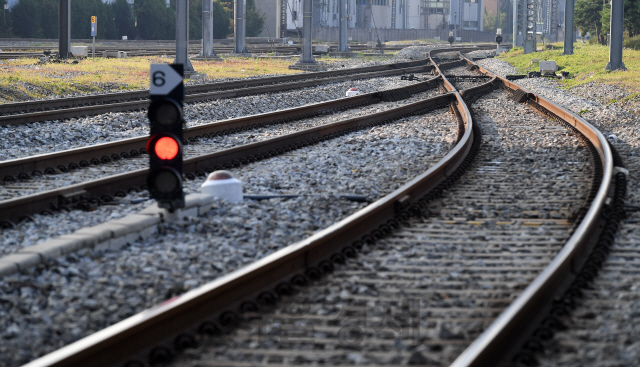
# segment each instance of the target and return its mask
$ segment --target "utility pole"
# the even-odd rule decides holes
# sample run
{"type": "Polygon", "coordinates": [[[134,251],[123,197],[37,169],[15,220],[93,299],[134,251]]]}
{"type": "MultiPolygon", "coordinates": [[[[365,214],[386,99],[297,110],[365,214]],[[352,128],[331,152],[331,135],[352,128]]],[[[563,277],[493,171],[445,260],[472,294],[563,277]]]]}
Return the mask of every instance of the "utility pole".
{"type": "MultiPolygon", "coordinates": [[[[457,21],[457,12],[454,12],[454,42],[456,42],[457,38],[457,26],[458,28],[457,21]]],[[[463,0],[458,0],[461,1],[463,0]]]]}
{"type": "MultiPolygon", "coordinates": [[[[564,48],[563,55],[573,55],[574,29],[574,18],[575,0],[566,0],[565,5],[565,21],[564,44],[564,48]]],[[[610,18],[613,19],[613,17],[610,18]]]]}
{"type": "Polygon", "coordinates": [[[462,43],[462,35],[464,20],[464,0],[458,0],[459,2],[459,12],[458,25],[460,29],[459,35],[462,43]]]}
{"type": "Polygon", "coordinates": [[[212,58],[219,59],[216,54],[213,47],[213,23],[212,16],[213,4],[213,0],[203,0],[202,11],[202,45],[201,58],[212,58]]]}
{"type": "Polygon", "coordinates": [[[348,0],[339,0],[339,12],[340,26],[339,41],[338,52],[348,52],[349,48],[347,42],[348,15],[348,0]]]}
{"type": "Polygon", "coordinates": [[[71,0],[59,0],[59,43],[58,58],[63,59],[67,59],[69,55],[70,47],[70,4],[71,0]]]}
{"type": "Polygon", "coordinates": [[[234,53],[239,54],[247,54],[248,52],[245,42],[246,38],[246,7],[245,0],[234,0],[234,30],[235,42],[234,53]]]}
{"type": "Polygon", "coordinates": [[[323,64],[316,61],[313,56],[312,51],[312,18],[313,4],[312,0],[303,0],[303,35],[302,54],[298,62],[289,66],[290,69],[309,70],[313,70],[315,71],[326,70],[323,64]]]}
{"type": "Polygon", "coordinates": [[[623,34],[624,30],[623,26],[624,18],[624,0],[612,0],[611,3],[610,32],[611,36],[610,43],[610,52],[609,61],[606,67],[606,70],[627,70],[622,60],[623,48],[623,34]]]}
{"type": "Polygon", "coordinates": [[[312,54],[312,0],[303,0],[303,41],[302,56],[301,63],[315,63],[315,60],[312,54]]]}
{"type": "Polygon", "coordinates": [[[184,65],[184,77],[189,78],[196,73],[189,59],[188,54],[189,41],[188,32],[189,6],[189,0],[176,0],[176,57],[173,64],[180,64],[184,65]]]}

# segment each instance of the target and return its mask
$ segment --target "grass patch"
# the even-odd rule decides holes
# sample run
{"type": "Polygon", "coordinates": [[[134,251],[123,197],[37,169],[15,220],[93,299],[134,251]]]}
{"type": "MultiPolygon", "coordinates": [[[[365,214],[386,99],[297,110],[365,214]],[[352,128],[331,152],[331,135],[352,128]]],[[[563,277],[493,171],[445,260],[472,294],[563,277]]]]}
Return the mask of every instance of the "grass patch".
{"type": "Polygon", "coordinates": [[[409,40],[405,40],[389,41],[385,43],[390,44],[406,44],[413,45],[413,43],[418,43],[416,42],[423,43],[422,45],[431,44],[448,43],[448,41],[446,40],[439,40],[427,38],[425,39],[409,40]]]}
{"type": "Polygon", "coordinates": [[[578,43],[574,44],[574,55],[562,55],[563,49],[562,44],[556,43],[553,50],[541,49],[536,53],[524,55],[522,48],[516,47],[507,53],[503,53],[499,58],[510,63],[521,73],[534,70],[539,70],[539,63],[531,63],[531,59],[550,60],[555,60],[560,71],[570,71],[570,78],[559,82],[568,88],[594,81],[611,84],[620,84],[627,87],[637,95],[640,91],[640,51],[624,49],[623,54],[623,60],[628,71],[605,71],[609,56],[609,49],[605,46],[578,43]]]}
{"type": "MultiPolygon", "coordinates": [[[[288,69],[288,66],[294,63],[292,60],[270,59],[236,58],[229,58],[222,61],[192,60],[191,61],[195,70],[201,73],[207,74],[209,79],[230,78],[241,78],[253,76],[280,74],[292,74],[302,72],[298,70],[288,69]]],[[[147,86],[149,82],[150,81],[146,80],[147,86]]]]}
{"type": "MultiPolygon", "coordinates": [[[[0,61],[0,103],[5,102],[66,96],[73,94],[83,94],[101,91],[145,89],[149,87],[149,72],[150,64],[163,63],[171,63],[174,58],[159,57],[134,57],[123,59],[90,58],[82,60],[77,64],[57,63],[39,64],[33,59],[24,59],[0,61]]],[[[213,81],[220,78],[239,78],[270,74],[288,74],[301,72],[297,70],[289,70],[288,66],[294,62],[290,60],[277,60],[238,58],[230,58],[222,61],[191,60],[195,70],[205,74],[213,81]]],[[[187,85],[191,82],[186,80],[187,85]]]]}

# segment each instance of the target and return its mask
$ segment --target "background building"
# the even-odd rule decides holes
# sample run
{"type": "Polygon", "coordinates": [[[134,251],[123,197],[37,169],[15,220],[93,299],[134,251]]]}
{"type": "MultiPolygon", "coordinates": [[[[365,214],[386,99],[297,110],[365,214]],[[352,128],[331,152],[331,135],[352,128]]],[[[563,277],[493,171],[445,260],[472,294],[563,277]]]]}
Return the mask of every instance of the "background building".
{"type": "MultiPolygon", "coordinates": [[[[349,28],[405,29],[446,29],[455,24],[459,25],[461,29],[483,31],[484,0],[349,0],[349,28]],[[463,14],[462,19],[457,14],[463,14]]],[[[339,27],[339,15],[338,8],[339,0],[314,0],[313,27],[339,27]]],[[[302,28],[302,19],[301,12],[303,0],[281,0],[283,8],[286,12],[286,29],[292,31],[302,28]]],[[[263,11],[275,9],[277,5],[273,6],[270,4],[279,0],[255,0],[261,3],[270,3],[266,6],[262,6],[263,11]]],[[[492,0],[495,8],[496,0],[492,0]]],[[[270,12],[266,12],[267,17],[270,12]]]]}

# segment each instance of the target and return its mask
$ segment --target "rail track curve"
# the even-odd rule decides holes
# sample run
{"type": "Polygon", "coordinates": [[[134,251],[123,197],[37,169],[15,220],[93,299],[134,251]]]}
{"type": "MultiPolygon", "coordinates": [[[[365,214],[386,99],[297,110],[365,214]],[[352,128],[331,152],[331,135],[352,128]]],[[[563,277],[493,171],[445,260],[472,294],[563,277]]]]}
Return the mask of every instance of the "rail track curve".
{"type": "MultiPolygon", "coordinates": [[[[617,193],[625,178],[616,168],[621,166],[602,134],[578,116],[504,79],[495,76],[465,58],[456,63],[482,73],[478,85],[459,92],[436,64],[446,94],[431,99],[432,106],[450,105],[458,118],[460,129],[457,144],[440,162],[390,194],[343,220],[301,241],[201,287],[130,318],[30,363],[26,366],[106,366],[117,365],[136,366],[151,362],[161,362],[175,352],[192,346],[198,333],[208,334],[227,326],[231,328],[244,320],[243,316],[263,308],[270,309],[276,300],[286,298],[296,289],[304,289],[309,283],[327,276],[366,246],[370,246],[402,228],[403,223],[429,210],[431,202],[453,187],[473,165],[482,143],[481,130],[466,102],[499,88],[508,92],[516,102],[526,104],[550,118],[560,121],[589,145],[594,168],[594,178],[590,186],[588,207],[577,216],[576,223],[567,233],[567,240],[542,270],[535,270],[535,277],[475,340],[452,362],[452,366],[471,366],[504,365],[526,361],[527,353],[534,349],[535,339],[554,327],[553,318],[566,294],[580,285],[581,270],[590,264],[592,250],[598,247],[602,236],[610,236],[611,219],[605,215],[624,203],[621,198],[610,194],[615,183],[617,193]]],[[[418,103],[411,107],[414,114],[429,108],[418,103]]],[[[396,118],[388,115],[377,117],[376,123],[396,118]]],[[[432,51],[432,55],[453,51],[444,49],[432,51]]],[[[416,364],[429,364],[427,360],[416,358],[416,364]]],[[[294,146],[300,142],[286,142],[294,146]]]]}

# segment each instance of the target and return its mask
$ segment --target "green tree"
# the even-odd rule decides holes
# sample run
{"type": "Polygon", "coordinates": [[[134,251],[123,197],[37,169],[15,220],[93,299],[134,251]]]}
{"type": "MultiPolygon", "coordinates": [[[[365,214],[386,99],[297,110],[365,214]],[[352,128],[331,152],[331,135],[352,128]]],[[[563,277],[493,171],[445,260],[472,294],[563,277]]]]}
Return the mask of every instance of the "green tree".
{"type": "Polygon", "coordinates": [[[512,5],[512,1],[508,1],[504,0],[500,1],[498,1],[498,8],[500,12],[499,22],[497,22],[497,28],[501,28],[504,33],[508,29],[512,28],[508,21],[509,19],[508,14],[512,14],[513,10],[512,5]]]}
{"type": "Polygon", "coordinates": [[[602,0],[577,0],[575,7],[575,26],[582,31],[583,36],[588,32],[593,35],[595,35],[597,39],[601,44],[605,44],[604,38],[602,34],[601,12],[603,8],[602,0]]]}
{"type": "Polygon", "coordinates": [[[171,40],[175,39],[175,5],[167,8],[165,0],[136,0],[134,4],[137,21],[136,34],[136,39],[153,40],[171,40]]]}
{"type": "Polygon", "coordinates": [[[640,0],[625,0],[624,5],[624,14],[625,12],[624,24],[630,38],[636,36],[640,33],[640,0]]]}
{"type": "Polygon", "coordinates": [[[189,40],[202,40],[202,0],[189,0],[189,40]]]}
{"type": "MultiPolygon", "coordinates": [[[[96,38],[105,39],[107,34],[107,29],[112,27],[113,22],[111,17],[107,16],[108,12],[107,5],[100,0],[84,0],[80,1],[71,1],[71,38],[78,39],[86,39],[91,38],[91,16],[97,16],[97,31],[96,38]]],[[[56,0],[56,9],[59,5],[56,0]]]]}
{"type": "Polygon", "coordinates": [[[602,34],[606,36],[609,32],[610,28],[611,6],[610,4],[605,4],[602,10],[600,11],[602,28],[602,34]]]}
{"type": "MultiPolygon", "coordinates": [[[[59,2],[58,0],[43,0],[41,1],[37,1],[38,5],[40,8],[40,14],[39,23],[42,28],[43,32],[43,38],[56,39],[60,36],[59,35],[58,14],[59,2]]],[[[33,17],[32,22],[37,21],[33,17]]],[[[35,26],[33,23],[30,25],[35,26]]]]}
{"type": "Polygon", "coordinates": [[[107,39],[121,39],[123,35],[130,39],[136,39],[136,29],[132,9],[126,0],[117,0],[109,5],[110,15],[113,22],[107,31],[107,39]]]}
{"type": "Polygon", "coordinates": [[[2,7],[3,13],[2,25],[0,28],[0,37],[8,38],[13,36],[12,28],[12,20],[10,11],[6,10],[4,10],[4,5],[7,4],[7,0],[0,0],[0,7],[2,7]]]}
{"type": "Polygon", "coordinates": [[[257,8],[254,0],[246,0],[246,35],[249,37],[254,37],[259,35],[263,31],[264,27],[264,20],[263,16],[257,8]]]}
{"type": "Polygon", "coordinates": [[[233,16],[234,8],[234,1],[232,0],[214,0],[214,3],[218,3],[223,6],[223,8],[227,13],[229,17],[232,17],[233,16]]]}
{"type": "Polygon", "coordinates": [[[213,5],[212,11],[213,27],[213,37],[216,39],[226,39],[228,34],[232,33],[230,28],[231,20],[229,13],[225,8],[224,3],[214,0],[213,5]]]}
{"type": "MultiPolygon", "coordinates": [[[[55,38],[58,36],[57,23],[57,17],[55,17],[55,28],[51,29],[49,22],[46,22],[47,19],[43,19],[43,11],[46,15],[51,1],[21,0],[11,9],[11,20],[14,26],[14,32],[16,36],[23,38],[55,38]]],[[[57,14],[57,5],[55,11],[47,14],[57,14]]]]}
{"type": "Polygon", "coordinates": [[[489,32],[495,32],[497,27],[496,26],[496,15],[490,12],[487,12],[486,8],[484,9],[483,26],[483,30],[489,32]]]}
{"type": "MultiPolygon", "coordinates": [[[[125,0],[116,0],[106,3],[101,0],[72,0],[71,5],[71,38],[86,39],[90,38],[90,18],[95,15],[98,19],[98,39],[119,39],[126,35],[128,39],[171,40],[175,39],[175,0],[171,0],[171,4],[168,8],[165,0],[135,0],[134,8],[125,0]]],[[[6,19],[0,27],[0,37],[45,38],[58,39],[58,12],[59,0],[20,0],[11,10],[6,12],[6,19]]],[[[232,6],[232,1],[214,0],[212,13],[215,38],[226,38],[232,31],[230,27],[232,13],[225,9],[225,4],[232,6]]],[[[191,39],[202,39],[202,0],[190,0],[189,34],[191,39]]],[[[253,0],[249,0],[247,12],[248,20],[248,35],[259,33],[264,25],[261,17],[253,5],[253,0]]],[[[8,1],[0,0],[0,7],[8,1]]]]}

